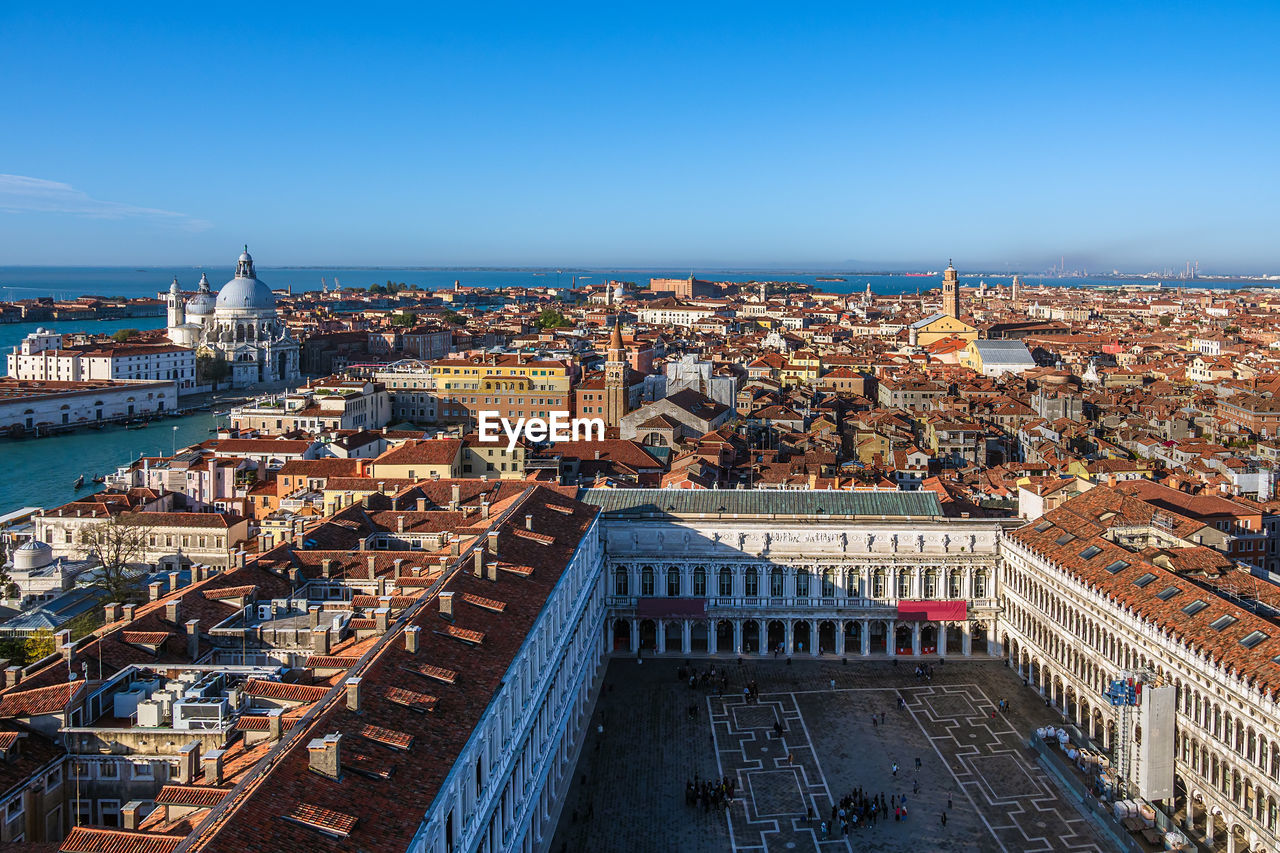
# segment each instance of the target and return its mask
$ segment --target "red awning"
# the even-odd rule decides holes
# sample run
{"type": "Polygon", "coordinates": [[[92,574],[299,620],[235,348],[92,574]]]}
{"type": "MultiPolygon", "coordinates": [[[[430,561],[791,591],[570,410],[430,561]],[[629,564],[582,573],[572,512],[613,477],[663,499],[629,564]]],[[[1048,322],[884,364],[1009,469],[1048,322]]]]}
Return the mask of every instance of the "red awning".
{"type": "Polygon", "coordinates": [[[706,600],[701,598],[658,598],[642,597],[637,601],[636,612],[638,618],[670,618],[674,617],[697,618],[706,617],[706,600]]]}
{"type": "Polygon", "coordinates": [[[967,601],[961,600],[927,600],[925,601],[900,601],[898,605],[898,621],[965,621],[967,617],[967,601]]]}

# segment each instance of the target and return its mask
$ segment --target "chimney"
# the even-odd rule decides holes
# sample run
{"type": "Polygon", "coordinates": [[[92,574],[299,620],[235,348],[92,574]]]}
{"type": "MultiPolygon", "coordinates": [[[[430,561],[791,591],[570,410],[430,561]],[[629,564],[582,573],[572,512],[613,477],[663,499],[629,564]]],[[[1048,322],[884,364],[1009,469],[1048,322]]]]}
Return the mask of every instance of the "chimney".
{"type": "Polygon", "coordinates": [[[167,621],[177,624],[181,622],[181,599],[176,599],[166,602],[165,608],[165,617],[167,621]]]}
{"type": "Polygon", "coordinates": [[[479,578],[483,576],[484,566],[485,561],[484,556],[484,551],[481,549],[477,549],[473,552],[474,566],[474,573],[475,577],[479,578]]]}
{"type": "Polygon", "coordinates": [[[533,530],[533,514],[525,514],[525,526],[526,530],[533,530]]]}
{"type": "Polygon", "coordinates": [[[246,554],[243,550],[236,551],[235,563],[236,567],[241,569],[245,567],[246,554]]]}
{"type": "Polygon", "coordinates": [[[376,563],[377,559],[376,556],[369,556],[366,561],[370,580],[376,578],[376,563]]]}
{"type": "Polygon", "coordinates": [[[482,519],[487,520],[489,517],[489,504],[486,499],[482,499],[481,504],[481,513],[482,519]]]}
{"type": "Polygon", "coordinates": [[[268,722],[268,734],[270,742],[275,742],[279,741],[282,735],[282,722],[283,708],[274,708],[269,710],[267,714],[268,722]]]}
{"type": "Polygon", "coordinates": [[[486,569],[487,577],[488,581],[496,582],[497,578],[497,570],[498,568],[496,560],[488,562],[486,569]]]}
{"type": "Polygon", "coordinates": [[[417,511],[422,512],[426,512],[427,508],[428,502],[426,498],[417,498],[417,511]]]}
{"type": "Polygon", "coordinates": [[[404,562],[404,558],[398,557],[393,560],[393,573],[392,577],[399,578],[402,574],[402,566],[404,562]]]}
{"type": "Polygon", "coordinates": [[[137,606],[138,605],[131,603],[122,604],[123,618],[126,622],[132,622],[135,618],[137,606]]]}
{"type": "Polygon", "coordinates": [[[417,653],[419,646],[421,627],[412,625],[406,628],[405,633],[405,648],[408,653],[413,654],[417,653]]]}
{"type": "Polygon", "coordinates": [[[312,739],[308,744],[309,762],[309,768],[313,771],[335,780],[339,779],[341,766],[340,749],[341,734],[335,733],[321,738],[312,739]]]}
{"type": "Polygon", "coordinates": [[[314,655],[321,656],[325,656],[330,654],[330,632],[327,626],[318,626],[311,629],[312,649],[314,655]]]}
{"type": "Polygon", "coordinates": [[[19,684],[22,678],[22,667],[16,665],[12,665],[5,668],[5,687],[10,688],[19,684]]]}
{"type": "Polygon", "coordinates": [[[396,525],[397,529],[397,533],[403,534],[404,530],[404,518],[402,515],[397,517],[396,525]]]}
{"type": "Polygon", "coordinates": [[[178,750],[179,760],[176,780],[177,784],[191,784],[196,777],[196,772],[200,765],[200,750],[201,742],[197,740],[187,743],[178,750]]]}
{"type": "Polygon", "coordinates": [[[193,663],[199,658],[199,619],[188,620],[185,624],[188,644],[188,657],[193,663]]]}
{"type": "Polygon", "coordinates": [[[224,749],[211,749],[200,759],[204,777],[203,781],[205,785],[219,786],[223,783],[223,761],[224,749]]]}
{"type": "Polygon", "coordinates": [[[327,558],[321,561],[321,566],[322,576],[325,578],[331,578],[333,573],[334,560],[327,558]]]}
{"type": "Polygon", "coordinates": [[[149,601],[153,602],[158,600],[163,595],[163,583],[159,581],[155,581],[148,584],[149,596],[149,601]]]}
{"type": "Polygon", "coordinates": [[[451,498],[449,506],[449,511],[456,511],[460,504],[460,485],[455,483],[451,487],[451,498]]]}
{"type": "Polygon", "coordinates": [[[440,615],[446,619],[452,621],[453,617],[453,592],[441,592],[439,595],[439,603],[440,615]]]}
{"type": "Polygon", "coordinates": [[[460,556],[460,550],[461,538],[453,538],[451,542],[450,553],[452,557],[456,557],[460,556]]]}
{"type": "Polygon", "coordinates": [[[122,606],[118,603],[113,602],[105,605],[104,610],[105,624],[111,624],[120,620],[122,615],[122,606]]]}
{"type": "Polygon", "coordinates": [[[447,572],[448,566],[448,558],[442,555],[439,559],[439,568],[442,573],[447,572]]]}
{"type": "Polygon", "coordinates": [[[499,535],[498,531],[489,531],[487,539],[489,552],[496,557],[498,554],[498,539],[499,535]]]}
{"type": "Polygon", "coordinates": [[[386,607],[379,607],[374,610],[375,624],[376,630],[380,633],[384,633],[388,630],[390,610],[386,607]]]}
{"type": "Polygon", "coordinates": [[[296,590],[302,586],[302,577],[301,570],[295,567],[289,569],[288,574],[291,589],[296,590]]]}
{"type": "Polygon", "coordinates": [[[71,634],[70,630],[65,629],[55,633],[55,645],[61,652],[65,660],[70,661],[74,653],[74,646],[71,641],[71,634]]]}
{"type": "Polygon", "coordinates": [[[171,592],[178,589],[180,585],[180,572],[176,571],[171,571],[168,576],[169,582],[168,590],[171,592]]]}
{"type": "Polygon", "coordinates": [[[141,810],[144,805],[144,801],[140,800],[131,800],[120,809],[121,829],[128,831],[137,831],[140,822],[142,817],[141,810]]]}
{"type": "Polygon", "coordinates": [[[359,713],[361,709],[361,695],[360,691],[361,677],[352,677],[345,680],[346,696],[346,701],[348,709],[354,712],[359,713]]]}
{"type": "Polygon", "coordinates": [[[316,628],[320,623],[320,613],[322,608],[318,605],[312,605],[308,607],[309,623],[309,628],[316,628]]]}

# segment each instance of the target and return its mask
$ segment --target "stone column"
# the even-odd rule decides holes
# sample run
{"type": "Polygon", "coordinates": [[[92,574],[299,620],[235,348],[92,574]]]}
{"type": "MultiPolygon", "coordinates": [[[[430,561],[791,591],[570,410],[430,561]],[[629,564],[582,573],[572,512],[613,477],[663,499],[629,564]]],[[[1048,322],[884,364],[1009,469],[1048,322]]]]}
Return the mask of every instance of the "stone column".
{"type": "Polygon", "coordinates": [[[733,641],[735,653],[738,655],[743,655],[743,620],[736,618],[733,622],[733,641]]]}
{"type": "Polygon", "coordinates": [[[991,656],[999,656],[999,647],[998,638],[996,634],[997,628],[995,621],[986,622],[987,636],[986,642],[987,646],[987,654],[991,656]]]}
{"type": "Polygon", "coordinates": [[[845,625],[843,620],[837,620],[835,623],[836,627],[835,644],[835,654],[842,657],[845,653],[845,625]]]}
{"type": "Polygon", "coordinates": [[[912,625],[912,654],[917,657],[921,655],[921,622],[914,622],[912,625]]]}
{"type": "Polygon", "coordinates": [[[788,657],[793,654],[793,645],[794,641],[793,626],[793,620],[789,619],[784,619],[785,638],[785,653],[788,657]]]}
{"type": "Polygon", "coordinates": [[[893,620],[886,620],[886,651],[889,656],[896,657],[897,653],[896,644],[896,622],[893,620]]]}
{"type": "Polygon", "coordinates": [[[821,653],[821,645],[820,641],[821,623],[815,620],[810,620],[809,652],[811,656],[818,657],[821,653]]]}
{"type": "Polygon", "coordinates": [[[967,657],[972,655],[972,634],[969,622],[964,622],[961,627],[962,647],[962,654],[967,657]]]}
{"type": "Polygon", "coordinates": [[[656,620],[656,654],[664,654],[666,650],[665,637],[665,620],[661,619],[656,620]]]}
{"type": "Polygon", "coordinates": [[[1195,803],[1193,797],[1189,791],[1186,795],[1186,811],[1184,819],[1184,826],[1188,836],[1194,830],[1194,813],[1195,803]]]}
{"type": "Polygon", "coordinates": [[[861,624],[860,637],[860,645],[861,643],[860,654],[867,657],[870,653],[870,637],[869,628],[870,622],[862,619],[861,624]]]}
{"type": "Polygon", "coordinates": [[[1236,833],[1230,828],[1228,828],[1227,843],[1227,848],[1226,853],[1236,853],[1237,846],[1236,837],[1236,833]]]}
{"type": "Polygon", "coordinates": [[[941,657],[945,657],[947,646],[947,635],[948,627],[946,622],[939,622],[937,630],[937,654],[941,657]]]}
{"type": "Polygon", "coordinates": [[[1205,806],[1205,821],[1206,825],[1205,836],[1205,840],[1211,848],[1214,841],[1214,817],[1212,809],[1212,805],[1210,801],[1206,799],[1205,806]]]}
{"type": "Polygon", "coordinates": [[[707,643],[707,648],[708,654],[714,654],[718,653],[718,640],[717,629],[718,627],[717,620],[710,617],[707,621],[708,626],[707,643]]]}
{"type": "Polygon", "coordinates": [[[630,652],[638,654],[640,650],[640,643],[639,620],[634,618],[630,621],[631,637],[630,652]]]}
{"type": "Polygon", "coordinates": [[[690,620],[686,619],[682,621],[682,650],[683,654],[687,655],[691,653],[691,624],[690,620]]]}

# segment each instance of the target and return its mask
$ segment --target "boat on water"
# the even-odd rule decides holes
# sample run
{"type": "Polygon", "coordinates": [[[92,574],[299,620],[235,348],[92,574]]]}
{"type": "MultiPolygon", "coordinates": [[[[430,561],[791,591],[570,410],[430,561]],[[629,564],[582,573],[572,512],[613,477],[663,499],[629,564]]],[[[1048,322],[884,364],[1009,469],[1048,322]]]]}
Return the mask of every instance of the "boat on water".
{"type": "Polygon", "coordinates": [[[147,422],[127,424],[124,429],[133,430],[140,430],[145,428],[148,424],[147,422]]]}
{"type": "Polygon", "coordinates": [[[836,277],[816,277],[814,281],[821,282],[842,282],[848,280],[844,277],[836,277]]]}
{"type": "Polygon", "coordinates": [[[105,476],[100,475],[96,475],[91,478],[91,482],[95,484],[105,484],[105,476]]]}
{"type": "Polygon", "coordinates": [[[76,489],[79,489],[83,487],[85,478],[82,473],[76,480],[73,487],[76,489]]]}
{"type": "Polygon", "coordinates": [[[904,274],[905,277],[927,277],[936,273],[920,272],[909,272],[904,274]]]}

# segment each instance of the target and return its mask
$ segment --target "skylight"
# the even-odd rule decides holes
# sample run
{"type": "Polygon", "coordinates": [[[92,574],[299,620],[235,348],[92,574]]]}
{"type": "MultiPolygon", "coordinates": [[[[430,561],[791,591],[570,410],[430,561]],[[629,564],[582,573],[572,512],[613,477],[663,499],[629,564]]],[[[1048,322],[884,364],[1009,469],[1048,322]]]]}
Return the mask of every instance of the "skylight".
{"type": "Polygon", "coordinates": [[[1053,523],[1051,521],[1045,520],[1036,525],[1033,529],[1037,532],[1045,532],[1053,527],[1053,523]]]}
{"type": "Polygon", "coordinates": [[[1144,587],[1156,579],[1155,575],[1149,572],[1144,574],[1133,582],[1135,586],[1144,587]]]}
{"type": "Polygon", "coordinates": [[[1055,541],[1057,545],[1064,546],[1077,538],[1074,534],[1067,532],[1058,537],[1055,541]]]}
{"type": "Polygon", "coordinates": [[[1219,617],[1210,623],[1210,627],[1217,631],[1221,631],[1233,625],[1239,621],[1236,616],[1224,615],[1219,617]]]}
{"type": "Polygon", "coordinates": [[[1250,649],[1256,646],[1268,638],[1267,634],[1261,631],[1253,631],[1239,641],[1242,646],[1250,649]]]}
{"type": "Polygon", "coordinates": [[[1095,545],[1089,545],[1078,555],[1083,559],[1087,561],[1098,555],[1102,549],[1095,545]]]}
{"type": "Polygon", "coordinates": [[[1174,585],[1170,585],[1157,594],[1157,597],[1166,601],[1170,599],[1181,592],[1181,588],[1174,585]]]}
{"type": "Polygon", "coordinates": [[[1184,607],[1182,609],[1184,613],[1190,616],[1198,613],[1209,606],[1207,602],[1202,599],[1197,599],[1184,607]]]}
{"type": "Polygon", "coordinates": [[[1117,560],[1106,567],[1106,571],[1113,574],[1116,574],[1128,567],[1130,564],[1123,560],[1117,560]]]}

